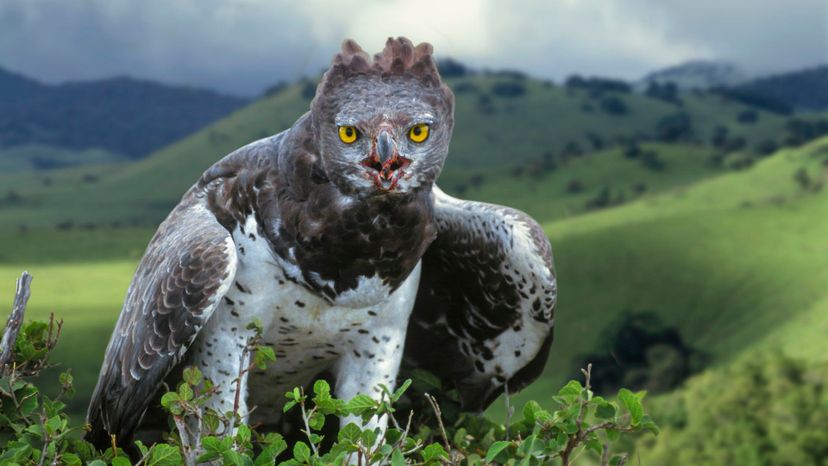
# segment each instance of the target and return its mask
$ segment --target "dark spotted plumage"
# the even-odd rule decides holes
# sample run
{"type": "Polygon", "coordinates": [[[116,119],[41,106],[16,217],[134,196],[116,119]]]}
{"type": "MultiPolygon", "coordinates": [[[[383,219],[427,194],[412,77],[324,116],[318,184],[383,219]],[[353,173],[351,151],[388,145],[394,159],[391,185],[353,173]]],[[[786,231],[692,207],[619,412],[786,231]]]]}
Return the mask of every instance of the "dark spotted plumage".
{"type": "MultiPolygon", "coordinates": [[[[549,348],[556,291],[549,244],[539,226],[523,214],[507,208],[452,199],[433,185],[445,161],[453,126],[453,96],[438,75],[427,43],[414,47],[407,39],[390,39],[384,51],[372,58],[348,40],[320,84],[310,110],[286,131],[245,146],[209,167],[159,228],[137,270],[107,352],[88,417],[92,430],[87,437],[99,447],[108,447],[112,433],[120,444],[127,444],[136,433],[159,428],[158,390],[164,383],[175,387],[183,365],[198,365],[218,389],[207,405],[222,411],[238,403],[240,419],[278,430],[284,391],[325,374],[334,380],[337,397],[349,398],[360,392],[379,397],[378,384],[394,385],[404,356],[403,373],[414,368],[428,369],[459,389],[466,408],[482,409],[506,386],[517,390],[540,374],[549,348]],[[264,343],[273,347],[277,362],[235,380],[245,364],[242,351],[254,332],[246,325],[255,319],[262,323],[264,343]],[[421,125],[428,126],[428,138],[419,142],[409,138],[409,129],[421,125]],[[340,126],[347,126],[356,140],[341,140],[340,126]]],[[[372,419],[372,424],[384,429],[385,419],[372,419]]]]}

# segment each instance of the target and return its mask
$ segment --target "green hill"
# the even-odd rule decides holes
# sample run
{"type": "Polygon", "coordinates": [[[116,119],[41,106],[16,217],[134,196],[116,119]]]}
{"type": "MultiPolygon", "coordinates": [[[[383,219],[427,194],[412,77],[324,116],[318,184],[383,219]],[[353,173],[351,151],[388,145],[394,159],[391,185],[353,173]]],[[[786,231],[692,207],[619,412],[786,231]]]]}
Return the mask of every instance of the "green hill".
{"type": "MultiPolygon", "coordinates": [[[[781,144],[785,140],[787,119],[709,94],[697,93],[682,94],[679,103],[594,86],[563,87],[508,74],[486,74],[452,79],[450,83],[457,93],[456,130],[448,163],[440,182],[448,191],[456,193],[491,181],[500,176],[520,169],[532,176],[550,171],[550,164],[563,167],[581,155],[603,149],[620,141],[657,140],[695,145],[703,157],[734,150],[752,151],[763,143],[781,144]],[[738,120],[747,110],[754,116],[749,124],[738,120]]],[[[114,224],[151,226],[157,223],[205,168],[227,153],[251,141],[284,130],[307,109],[313,83],[295,85],[256,102],[213,125],[135,163],[84,167],[40,173],[0,175],[1,194],[15,192],[15,203],[0,201],[0,229],[52,227],[67,222],[105,227],[114,224]]]]}
{"type": "Polygon", "coordinates": [[[828,137],[800,149],[782,151],[748,170],[719,176],[624,206],[545,224],[555,249],[561,291],[555,344],[545,380],[528,388],[520,399],[542,396],[572,373],[578,356],[602,347],[601,330],[595,322],[604,322],[625,310],[653,310],[667,325],[678,329],[690,344],[708,354],[713,368],[723,366],[758,348],[775,348],[792,356],[824,362],[828,347],[828,267],[825,259],[828,255],[828,196],[822,188],[828,177],[828,137]]]}

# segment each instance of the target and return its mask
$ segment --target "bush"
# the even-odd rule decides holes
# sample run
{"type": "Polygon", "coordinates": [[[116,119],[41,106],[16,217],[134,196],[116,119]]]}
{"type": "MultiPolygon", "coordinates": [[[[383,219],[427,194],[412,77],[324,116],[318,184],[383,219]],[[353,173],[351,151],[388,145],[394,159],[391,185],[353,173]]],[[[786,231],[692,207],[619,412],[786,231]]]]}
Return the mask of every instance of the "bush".
{"type": "Polygon", "coordinates": [[[651,311],[624,311],[618,319],[603,330],[599,339],[604,345],[595,353],[582,357],[580,361],[590,361],[598,370],[593,379],[593,385],[597,393],[609,393],[617,390],[623,386],[629,386],[655,393],[661,393],[674,389],[690,376],[701,369],[705,358],[701,353],[686,343],[677,328],[664,325],[658,315],[651,311]]]}
{"type": "Polygon", "coordinates": [[[777,151],[779,147],[777,143],[773,140],[769,139],[761,142],[755,147],[755,152],[760,155],[769,155],[777,151]]]}
{"type": "Polygon", "coordinates": [[[607,97],[601,100],[600,105],[603,110],[608,113],[612,115],[625,115],[629,112],[628,107],[624,101],[620,98],[615,96],[610,96],[612,97],[607,97]]]}
{"type": "Polygon", "coordinates": [[[453,78],[466,76],[469,72],[466,66],[458,61],[451,58],[445,58],[438,61],[437,65],[440,75],[444,78],[453,78]]]}
{"type": "Polygon", "coordinates": [[[511,81],[501,81],[493,84],[491,90],[492,94],[502,97],[512,98],[519,97],[525,94],[526,90],[523,83],[511,81]]]}
{"type": "Polygon", "coordinates": [[[690,140],[693,136],[693,131],[691,118],[685,113],[679,113],[660,118],[657,122],[655,132],[657,140],[665,142],[675,142],[683,140],[690,140]]]}
{"type": "Polygon", "coordinates": [[[755,110],[749,109],[750,110],[745,110],[741,112],[737,115],[737,119],[740,123],[747,124],[752,124],[757,122],[759,118],[759,114],[755,110]]]}
{"type": "Polygon", "coordinates": [[[645,91],[645,95],[649,97],[680,105],[681,101],[678,97],[678,86],[673,82],[666,82],[662,84],[652,80],[648,85],[645,91]]]}
{"type": "MultiPolygon", "coordinates": [[[[295,412],[304,425],[301,438],[290,442],[277,433],[262,434],[241,422],[237,412],[218,413],[204,406],[215,387],[194,367],[184,368],[181,384],[161,396],[161,405],[169,415],[172,430],[163,443],[146,445],[136,440],[132,457],[120,446],[113,445],[101,451],[77,436],[83,432],[83,426],[71,423],[62,400],[73,395],[72,376],[68,371],[59,376],[61,391],[55,399],[45,396],[32,381],[48,364],[48,355],[56,345],[62,324],[53,321],[48,324],[35,322],[7,330],[16,341],[5,350],[0,381],[0,463],[26,465],[54,464],[106,466],[197,464],[211,462],[233,465],[266,465],[281,461],[281,465],[314,465],[377,464],[438,466],[446,464],[492,465],[497,464],[559,464],[567,466],[579,455],[589,454],[604,465],[625,463],[626,455],[610,455],[610,448],[622,434],[659,430],[641,406],[644,394],[621,389],[615,402],[592,393],[590,365],[583,372],[585,385],[573,379],[558,391],[546,408],[532,400],[525,405],[515,421],[507,420],[507,425],[496,423],[477,415],[445,415],[435,397],[423,393],[434,422],[413,425],[413,411],[397,419],[402,398],[417,390],[409,379],[394,391],[383,385],[379,401],[361,393],[349,401],[333,398],[329,384],[323,380],[315,381],[310,392],[298,387],[286,393],[285,412],[295,412]],[[324,443],[323,428],[344,416],[355,416],[364,423],[378,415],[387,415],[391,423],[385,432],[349,423],[324,443]]],[[[276,359],[270,346],[256,346],[251,368],[261,369],[276,359]]],[[[28,284],[17,288],[23,290],[22,309],[28,296],[28,284]]],[[[16,314],[19,322],[24,316],[22,310],[16,314]]]]}

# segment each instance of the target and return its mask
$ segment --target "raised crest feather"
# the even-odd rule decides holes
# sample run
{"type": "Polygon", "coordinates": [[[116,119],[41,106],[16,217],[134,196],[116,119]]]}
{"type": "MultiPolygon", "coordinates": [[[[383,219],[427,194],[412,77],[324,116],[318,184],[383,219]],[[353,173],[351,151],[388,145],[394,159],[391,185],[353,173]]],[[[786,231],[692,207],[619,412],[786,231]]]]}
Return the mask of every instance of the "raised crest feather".
{"type": "Polygon", "coordinates": [[[341,50],[334,58],[330,67],[324,75],[317,91],[317,98],[324,95],[333,88],[350,78],[357,76],[363,76],[383,78],[394,76],[412,77],[427,87],[442,87],[449,93],[448,88],[442,83],[437,66],[432,57],[433,47],[428,43],[421,43],[415,47],[409,39],[402,37],[388,39],[383,50],[373,56],[373,60],[353,39],[348,39],[343,42],[341,50]]]}

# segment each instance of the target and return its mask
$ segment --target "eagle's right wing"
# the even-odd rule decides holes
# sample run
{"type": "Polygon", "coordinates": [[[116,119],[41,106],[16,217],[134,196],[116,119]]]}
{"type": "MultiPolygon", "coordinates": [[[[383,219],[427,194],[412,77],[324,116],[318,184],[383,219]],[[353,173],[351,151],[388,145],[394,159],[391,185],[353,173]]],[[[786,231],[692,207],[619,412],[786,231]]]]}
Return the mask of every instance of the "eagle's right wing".
{"type": "Polygon", "coordinates": [[[231,236],[206,207],[203,199],[191,192],[160,226],[150,243],[130,285],[125,302],[108,346],[97,385],[86,417],[92,429],[85,438],[101,449],[111,444],[110,435],[115,435],[118,444],[125,445],[130,442],[156,392],[172,369],[181,359],[232,283],[236,268],[236,251],[231,236]]]}

